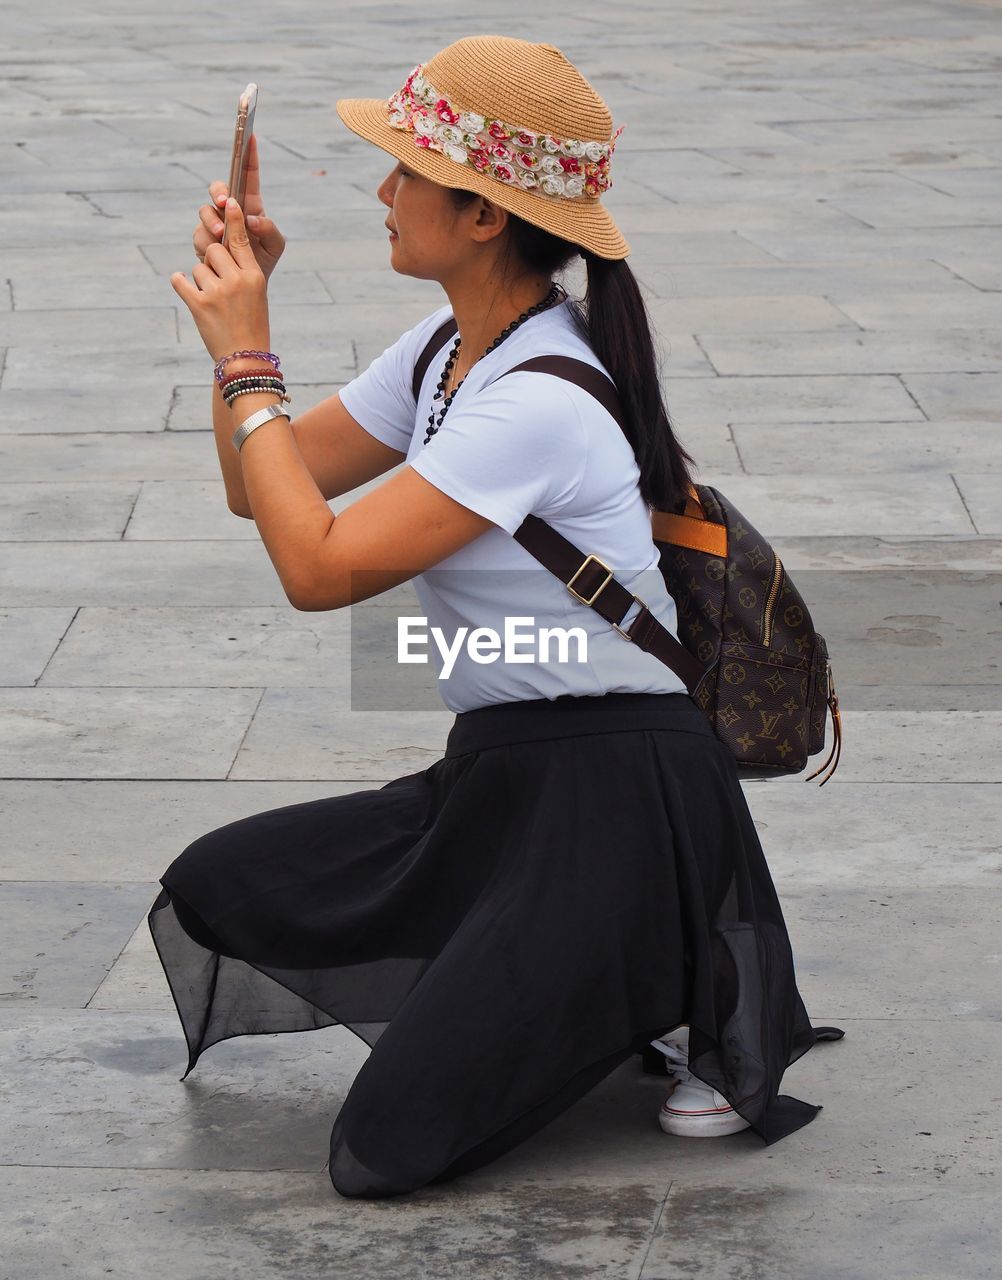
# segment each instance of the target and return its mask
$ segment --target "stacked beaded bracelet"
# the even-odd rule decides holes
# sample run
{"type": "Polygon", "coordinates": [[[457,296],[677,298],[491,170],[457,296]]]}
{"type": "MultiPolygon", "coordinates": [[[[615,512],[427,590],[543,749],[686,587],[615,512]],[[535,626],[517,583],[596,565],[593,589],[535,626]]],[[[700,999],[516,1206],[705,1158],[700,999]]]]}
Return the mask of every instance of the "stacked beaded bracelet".
{"type": "Polygon", "coordinates": [[[253,357],[268,361],[276,373],[280,373],[280,359],[275,353],[255,350],[241,350],[229,354],[221,358],[214,367],[214,377],[221,386],[223,382],[223,375],[226,365],[231,361],[238,358],[248,358],[253,357]]]}
{"type": "Polygon", "coordinates": [[[286,392],[286,386],[280,377],[245,376],[233,379],[227,383],[223,393],[224,400],[228,407],[240,396],[264,391],[273,392],[279,396],[280,400],[286,403],[291,403],[291,399],[286,392]]]}
{"type": "Polygon", "coordinates": [[[219,384],[221,392],[225,395],[228,387],[239,381],[249,378],[264,378],[282,381],[284,376],[278,371],[269,366],[262,368],[247,368],[227,377],[219,384]]]}

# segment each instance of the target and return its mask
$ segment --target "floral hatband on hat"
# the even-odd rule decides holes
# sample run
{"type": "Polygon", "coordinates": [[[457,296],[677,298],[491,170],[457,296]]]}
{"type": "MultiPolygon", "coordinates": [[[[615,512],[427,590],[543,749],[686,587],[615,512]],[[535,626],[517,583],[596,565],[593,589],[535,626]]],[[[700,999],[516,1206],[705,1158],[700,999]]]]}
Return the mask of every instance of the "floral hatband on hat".
{"type": "Polygon", "coordinates": [[[457,108],[427,81],[420,63],[411,73],[403,87],[388,101],[388,121],[393,127],[412,131],[416,145],[438,150],[457,163],[470,165],[502,182],[551,197],[596,198],[612,186],[609,168],[616,141],[626,126],[620,126],[609,143],[562,139],[457,108]]]}
{"type": "Polygon", "coordinates": [[[401,87],[387,99],[340,99],[336,104],[338,114],[350,129],[436,183],[481,194],[525,220],[605,259],[622,259],[630,253],[629,245],[600,199],[611,187],[611,159],[624,125],[614,130],[608,106],[584,77],[555,46],[498,36],[464,37],[413,69],[401,87]]]}

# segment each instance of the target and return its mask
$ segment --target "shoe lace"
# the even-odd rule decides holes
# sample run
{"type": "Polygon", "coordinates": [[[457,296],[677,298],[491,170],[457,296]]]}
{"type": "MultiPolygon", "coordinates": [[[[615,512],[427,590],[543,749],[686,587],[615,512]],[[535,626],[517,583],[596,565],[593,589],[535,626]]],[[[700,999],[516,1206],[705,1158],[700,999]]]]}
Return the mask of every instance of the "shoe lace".
{"type": "Polygon", "coordinates": [[[688,1054],[686,1050],[670,1042],[661,1041],[658,1045],[659,1050],[665,1055],[668,1074],[677,1079],[679,1083],[688,1083],[692,1078],[688,1069],[688,1054]]]}

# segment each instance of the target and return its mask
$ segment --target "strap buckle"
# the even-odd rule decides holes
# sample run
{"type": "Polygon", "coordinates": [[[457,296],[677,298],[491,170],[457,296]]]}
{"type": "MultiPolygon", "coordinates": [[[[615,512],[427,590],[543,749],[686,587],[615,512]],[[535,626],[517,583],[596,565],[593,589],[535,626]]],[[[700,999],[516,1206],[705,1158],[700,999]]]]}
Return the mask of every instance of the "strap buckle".
{"type": "Polygon", "coordinates": [[[585,605],[591,606],[612,579],[615,572],[603,561],[593,554],[589,554],[565,585],[572,595],[585,605]],[[573,586],[574,581],[587,569],[589,562],[593,562],[606,571],[606,576],[597,589],[587,598],[579,593],[573,586]]]}
{"type": "MultiPolygon", "coordinates": [[[[631,621],[629,625],[632,626],[644,609],[648,609],[646,602],[631,592],[631,604],[628,606],[621,619],[626,617],[635,602],[640,606],[640,610],[631,621]]],[[[610,624],[619,634],[629,641],[633,641],[627,628],[625,629],[617,623],[613,622],[610,624]]]]}

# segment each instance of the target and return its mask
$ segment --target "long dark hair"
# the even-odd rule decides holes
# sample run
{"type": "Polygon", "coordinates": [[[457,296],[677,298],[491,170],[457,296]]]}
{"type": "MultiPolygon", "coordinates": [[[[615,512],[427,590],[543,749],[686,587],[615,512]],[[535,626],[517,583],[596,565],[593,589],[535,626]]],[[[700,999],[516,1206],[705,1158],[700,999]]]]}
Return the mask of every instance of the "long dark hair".
{"type": "MultiPolygon", "coordinates": [[[[568,303],[580,331],[615,382],[626,425],[626,433],[637,460],[642,498],[656,510],[682,510],[696,462],[676,438],[661,388],[656,349],[649,315],[635,275],[625,261],[604,259],[509,212],[508,229],[502,257],[504,276],[532,273],[553,276],[580,254],[587,266],[587,287],[583,303],[571,298],[568,303]]],[[[463,189],[449,189],[455,208],[461,209],[478,196],[463,189]]]]}

